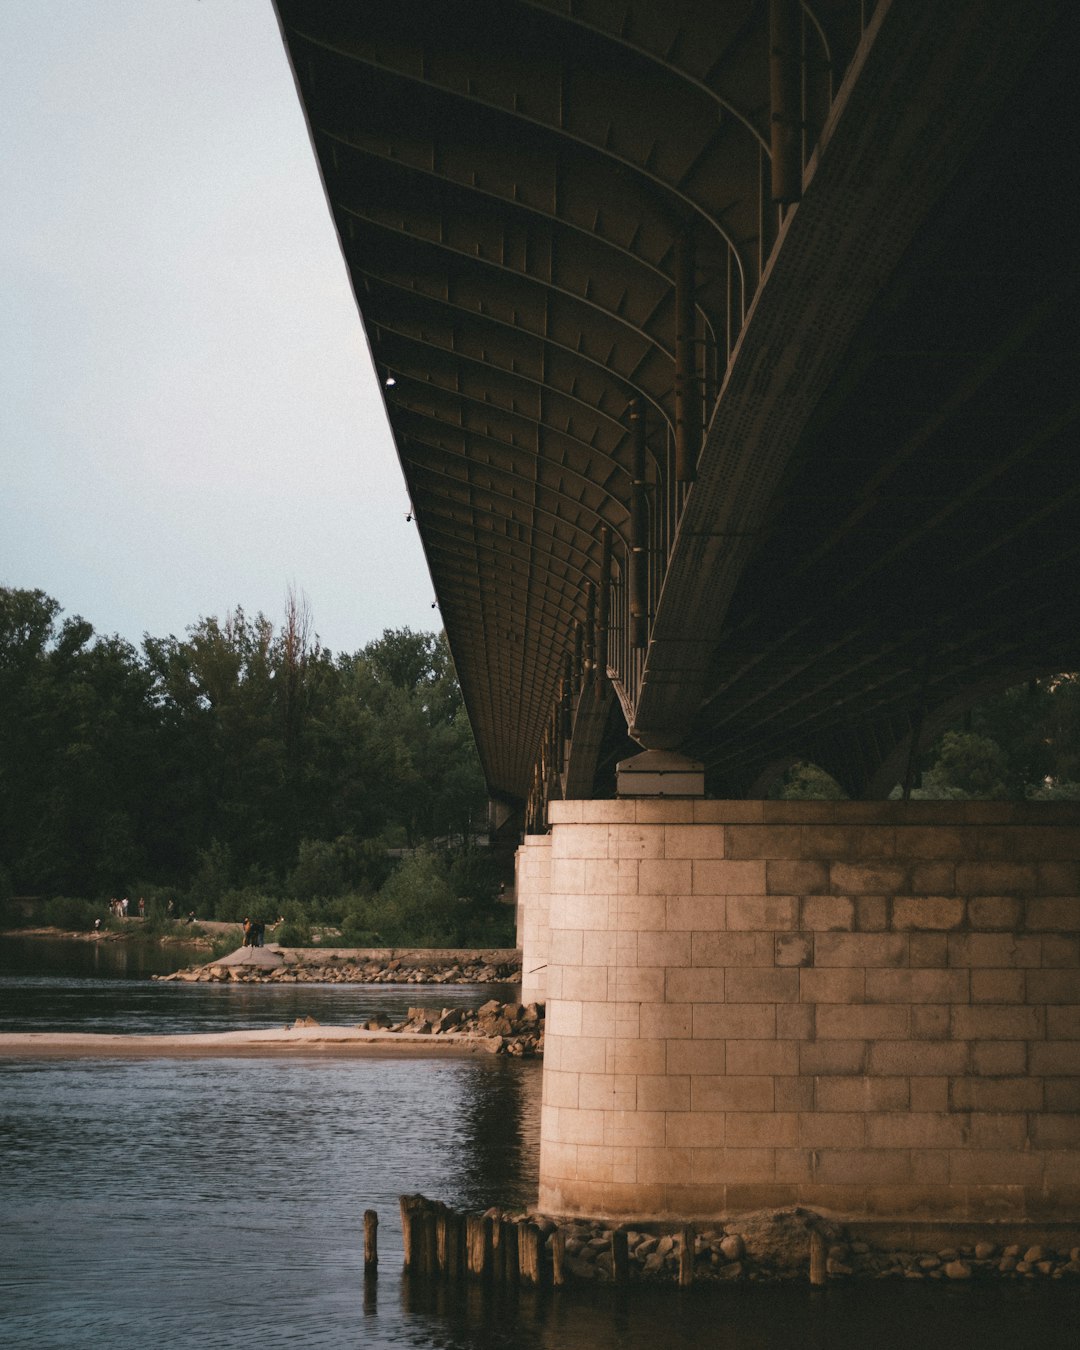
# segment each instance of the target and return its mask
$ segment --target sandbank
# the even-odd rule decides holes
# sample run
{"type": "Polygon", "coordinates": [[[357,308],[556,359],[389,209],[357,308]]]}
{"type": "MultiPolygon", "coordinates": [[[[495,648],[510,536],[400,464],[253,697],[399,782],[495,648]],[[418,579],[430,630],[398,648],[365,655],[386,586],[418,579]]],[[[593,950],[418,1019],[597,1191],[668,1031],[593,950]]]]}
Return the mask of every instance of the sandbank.
{"type": "Polygon", "coordinates": [[[444,1032],[436,1036],[345,1027],[320,1026],[189,1034],[150,1035],[68,1032],[0,1032],[0,1058],[36,1059],[107,1058],[352,1057],[401,1054],[429,1056],[452,1054],[493,1054],[502,1046],[502,1038],[444,1032]]]}

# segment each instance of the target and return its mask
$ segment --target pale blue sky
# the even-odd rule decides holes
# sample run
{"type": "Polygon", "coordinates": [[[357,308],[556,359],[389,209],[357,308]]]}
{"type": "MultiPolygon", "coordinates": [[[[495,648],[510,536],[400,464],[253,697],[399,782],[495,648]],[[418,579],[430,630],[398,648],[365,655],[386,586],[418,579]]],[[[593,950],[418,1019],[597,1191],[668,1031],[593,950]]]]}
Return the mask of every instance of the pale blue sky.
{"type": "Polygon", "coordinates": [[[389,627],[437,628],[440,623],[415,527],[404,522],[408,501],[270,0],[3,0],[0,33],[0,426],[0,585],[46,589],[71,613],[138,643],[144,631],[159,637],[239,605],[279,620],[289,583],[306,594],[322,641],[335,650],[353,650],[389,627]]]}

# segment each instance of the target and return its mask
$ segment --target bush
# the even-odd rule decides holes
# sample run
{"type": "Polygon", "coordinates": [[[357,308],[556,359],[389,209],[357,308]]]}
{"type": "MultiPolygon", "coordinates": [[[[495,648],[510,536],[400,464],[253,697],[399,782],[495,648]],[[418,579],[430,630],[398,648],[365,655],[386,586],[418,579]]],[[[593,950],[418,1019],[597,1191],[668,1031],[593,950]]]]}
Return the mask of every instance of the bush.
{"type": "Polygon", "coordinates": [[[78,898],[57,896],[46,900],[41,908],[41,916],[46,924],[61,928],[77,930],[89,929],[93,927],[94,919],[101,916],[101,910],[89,902],[78,898]]]}
{"type": "Polygon", "coordinates": [[[310,945],[312,936],[311,923],[303,906],[297,900],[286,900],[281,908],[281,915],[284,921],[277,926],[273,934],[273,940],[283,946],[300,947],[310,945]]]}

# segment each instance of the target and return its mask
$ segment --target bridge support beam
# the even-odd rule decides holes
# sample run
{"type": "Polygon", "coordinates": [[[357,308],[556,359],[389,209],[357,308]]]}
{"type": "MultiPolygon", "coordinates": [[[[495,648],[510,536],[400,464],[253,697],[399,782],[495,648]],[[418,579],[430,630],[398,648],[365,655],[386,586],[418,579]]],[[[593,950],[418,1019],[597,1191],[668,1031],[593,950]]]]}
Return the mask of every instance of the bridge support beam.
{"type": "Polygon", "coordinates": [[[765,1206],[805,1204],[868,1223],[1076,1223],[1080,1211],[1080,811],[1075,804],[706,801],[641,799],[554,802],[550,808],[549,947],[539,1204],[544,1211],[624,1218],[711,1218],[765,1206]]]}
{"type": "Polygon", "coordinates": [[[543,1002],[546,997],[546,977],[550,944],[550,835],[533,834],[525,836],[515,860],[517,919],[517,946],[522,950],[522,1002],[543,1002]]]}

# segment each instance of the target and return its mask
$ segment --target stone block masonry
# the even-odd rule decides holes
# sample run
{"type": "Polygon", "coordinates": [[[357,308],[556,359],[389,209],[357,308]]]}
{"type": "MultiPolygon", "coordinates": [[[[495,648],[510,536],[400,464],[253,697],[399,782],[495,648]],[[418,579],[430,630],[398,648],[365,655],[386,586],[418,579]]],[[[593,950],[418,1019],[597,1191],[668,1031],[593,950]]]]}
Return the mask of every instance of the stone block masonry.
{"type": "Polygon", "coordinates": [[[1075,804],[740,802],[641,799],[552,803],[549,836],[530,836],[518,856],[527,998],[548,1000],[539,1204],[546,1212],[610,1217],[709,1218],[794,1203],[861,1220],[1052,1223],[1080,1217],[1080,810],[1075,804]]]}

